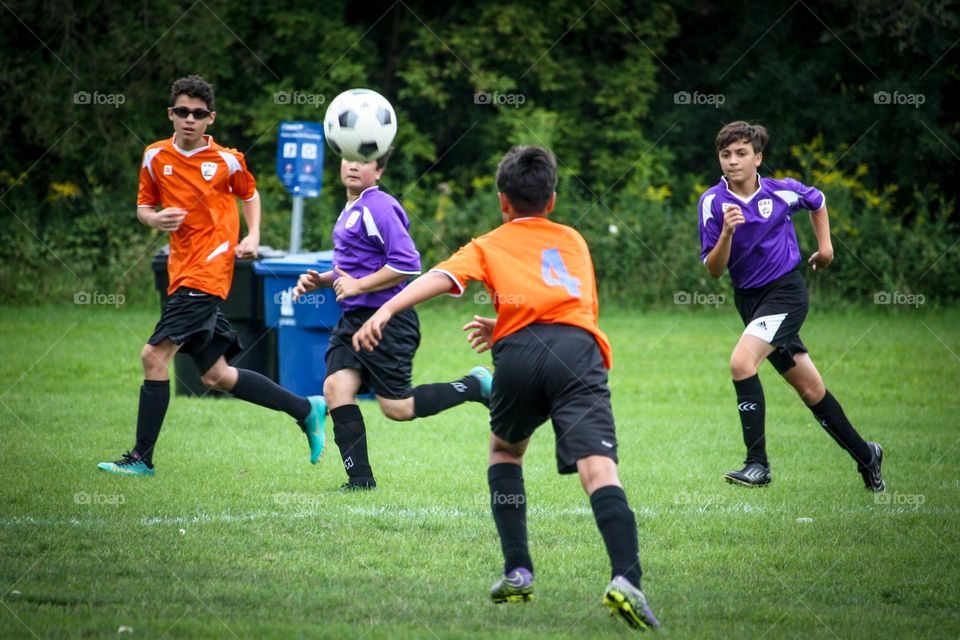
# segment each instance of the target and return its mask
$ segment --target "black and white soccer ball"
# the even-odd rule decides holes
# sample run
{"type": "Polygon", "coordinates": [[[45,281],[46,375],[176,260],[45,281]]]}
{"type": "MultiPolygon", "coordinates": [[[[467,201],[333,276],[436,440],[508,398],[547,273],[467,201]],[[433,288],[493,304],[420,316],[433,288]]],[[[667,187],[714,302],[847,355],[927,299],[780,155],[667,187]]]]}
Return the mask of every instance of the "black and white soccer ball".
{"type": "Polygon", "coordinates": [[[366,162],[374,160],[384,155],[388,151],[397,131],[396,115],[389,101],[377,92],[367,89],[357,88],[342,92],[332,101],[326,111],[324,122],[325,137],[330,147],[339,155],[348,160],[366,162]]]}

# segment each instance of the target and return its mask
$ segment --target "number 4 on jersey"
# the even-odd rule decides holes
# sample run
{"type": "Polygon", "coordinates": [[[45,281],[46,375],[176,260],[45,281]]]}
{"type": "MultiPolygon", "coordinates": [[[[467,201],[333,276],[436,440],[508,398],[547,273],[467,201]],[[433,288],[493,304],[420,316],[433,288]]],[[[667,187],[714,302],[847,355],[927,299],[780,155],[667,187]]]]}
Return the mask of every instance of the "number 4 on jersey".
{"type": "Polygon", "coordinates": [[[580,280],[570,275],[557,248],[545,249],[542,253],[542,278],[547,285],[554,286],[561,286],[565,287],[571,296],[580,298],[580,280]]]}

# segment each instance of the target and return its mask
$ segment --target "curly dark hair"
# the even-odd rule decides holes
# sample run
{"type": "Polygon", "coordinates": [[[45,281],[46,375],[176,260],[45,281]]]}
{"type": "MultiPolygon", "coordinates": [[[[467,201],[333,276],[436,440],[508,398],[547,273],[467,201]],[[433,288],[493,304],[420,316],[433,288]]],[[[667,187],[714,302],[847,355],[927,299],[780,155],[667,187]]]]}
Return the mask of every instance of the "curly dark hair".
{"type": "Polygon", "coordinates": [[[178,96],[182,95],[186,95],[191,98],[199,99],[205,102],[208,110],[215,111],[214,98],[214,91],[213,86],[208,83],[198,75],[194,74],[179,79],[174,82],[171,88],[169,103],[170,108],[174,106],[178,96]]]}

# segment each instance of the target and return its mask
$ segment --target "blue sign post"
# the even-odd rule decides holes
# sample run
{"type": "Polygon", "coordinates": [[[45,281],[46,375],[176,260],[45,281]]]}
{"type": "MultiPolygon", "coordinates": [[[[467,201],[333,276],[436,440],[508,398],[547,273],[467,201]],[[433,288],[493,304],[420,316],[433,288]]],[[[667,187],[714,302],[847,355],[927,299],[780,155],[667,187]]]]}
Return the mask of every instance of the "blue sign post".
{"type": "Polygon", "coordinates": [[[298,253],[301,249],[303,206],[303,199],[319,196],[322,185],[323,153],[323,123],[300,121],[298,122],[281,122],[279,131],[277,150],[277,174],[287,190],[293,197],[293,213],[291,227],[290,253],[298,253]]]}

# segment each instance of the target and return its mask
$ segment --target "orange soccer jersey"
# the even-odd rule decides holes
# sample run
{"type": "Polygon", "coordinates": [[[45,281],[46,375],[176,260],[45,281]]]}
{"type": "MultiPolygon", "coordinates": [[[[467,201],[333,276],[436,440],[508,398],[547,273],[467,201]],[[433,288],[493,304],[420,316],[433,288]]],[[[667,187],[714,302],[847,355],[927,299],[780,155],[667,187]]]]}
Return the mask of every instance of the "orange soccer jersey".
{"type": "Polygon", "coordinates": [[[168,294],[180,287],[190,287],[224,298],[228,295],[232,281],[235,248],[238,242],[240,229],[238,208],[235,199],[252,200],[256,195],[255,178],[248,170],[242,153],[219,145],[209,136],[205,136],[208,145],[189,151],[178,148],[172,138],[155,142],[146,148],[140,172],[138,207],[178,207],[188,211],[180,227],[170,234],[169,281],[168,294]]]}
{"type": "Polygon", "coordinates": [[[515,219],[472,241],[433,269],[451,277],[455,282],[450,291],[451,295],[461,296],[468,280],[482,281],[491,295],[498,314],[493,336],[494,342],[533,323],[565,324],[580,327],[593,334],[601,350],[606,368],[612,367],[612,352],[608,339],[598,326],[598,302],[593,264],[589,250],[582,236],[572,228],[541,217],[525,217],[515,219]]]}

